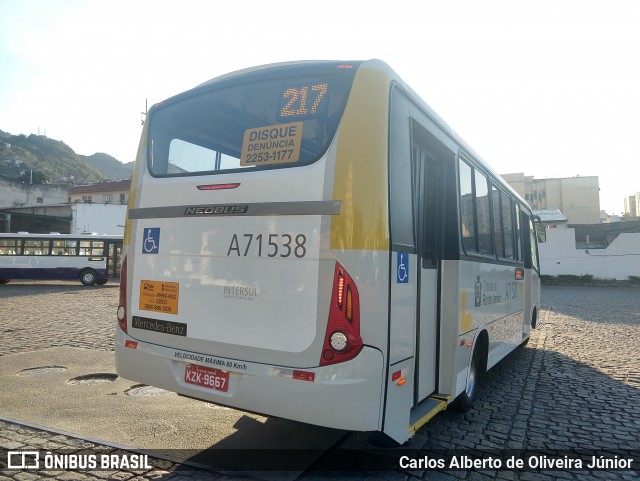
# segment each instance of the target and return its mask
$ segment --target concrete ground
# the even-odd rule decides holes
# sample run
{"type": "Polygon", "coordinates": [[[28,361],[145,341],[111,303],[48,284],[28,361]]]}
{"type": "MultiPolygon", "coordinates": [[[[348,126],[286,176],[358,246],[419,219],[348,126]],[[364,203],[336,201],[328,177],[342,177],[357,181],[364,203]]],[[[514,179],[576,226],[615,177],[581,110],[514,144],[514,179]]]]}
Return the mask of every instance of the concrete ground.
{"type": "Polygon", "coordinates": [[[473,410],[465,414],[448,410],[438,415],[418,432],[404,451],[388,450],[353,466],[351,470],[324,471],[343,446],[366,445],[361,436],[226,409],[145,388],[139,396],[130,396],[134,383],[115,377],[112,354],[118,289],[113,286],[87,288],[73,283],[37,283],[17,282],[0,287],[0,480],[71,479],[312,479],[405,480],[502,479],[541,480],[639,479],[640,445],[640,290],[631,288],[556,287],[543,289],[544,312],[528,346],[513,353],[508,359],[491,370],[480,389],[479,398],[473,410]],[[401,467],[397,461],[404,454],[421,458],[451,451],[458,456],[477,454],[504,459],[525,457],[524,450],[543,450],[573,459],[574,453],[593,453],[608,460],[633,456],[635,470],[593,469],[446,469],[438,471],[426,468],[401,467]],[[7,450],[47,450],[68,453],[130,453],[139,448],[149,455],[152,468],[105,470],[8,469],[7,450]],[[271,471],[243,472],[212,468],[210,451],[203,448],[215,448],[229,456],[241,452],[250,457],[262,456],[268,447],[281,454],[300,447],[305,459],[291,465],[286,473],[279,464],[271,471]],[[380,456],[396,460],[390,468],[380,456]]]}

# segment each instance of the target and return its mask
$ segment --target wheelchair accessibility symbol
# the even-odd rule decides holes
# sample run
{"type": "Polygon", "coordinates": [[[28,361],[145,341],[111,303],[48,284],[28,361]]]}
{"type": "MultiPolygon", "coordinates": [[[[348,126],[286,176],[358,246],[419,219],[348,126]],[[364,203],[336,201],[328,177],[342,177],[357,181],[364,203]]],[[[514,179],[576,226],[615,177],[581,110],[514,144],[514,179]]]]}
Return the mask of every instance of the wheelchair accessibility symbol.
{"type": "Polygon", "coordinates": [[[397,255],[397,283],[409,283],[409,257],[408,253],[404,253],[398,252],[397,255]]]}
{"type": "Polygon", "coordinates": [[[142,254],[158,254],[160,233],[160,228],[144,228],[143,233],[143,237],[142,254]]]}

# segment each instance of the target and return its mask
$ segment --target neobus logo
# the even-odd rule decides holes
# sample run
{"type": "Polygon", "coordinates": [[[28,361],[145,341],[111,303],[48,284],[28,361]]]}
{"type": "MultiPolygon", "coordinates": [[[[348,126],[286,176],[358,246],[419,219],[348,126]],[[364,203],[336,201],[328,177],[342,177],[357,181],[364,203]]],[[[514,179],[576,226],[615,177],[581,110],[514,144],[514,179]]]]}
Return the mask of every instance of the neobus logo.
{"type": "Polygon", "coordinates": [[[184,214],[186,216],[211,215],[233,215],[244,214],[248,211],[249,205],[218,205],[215,206],[187,207],[184,214]]]}

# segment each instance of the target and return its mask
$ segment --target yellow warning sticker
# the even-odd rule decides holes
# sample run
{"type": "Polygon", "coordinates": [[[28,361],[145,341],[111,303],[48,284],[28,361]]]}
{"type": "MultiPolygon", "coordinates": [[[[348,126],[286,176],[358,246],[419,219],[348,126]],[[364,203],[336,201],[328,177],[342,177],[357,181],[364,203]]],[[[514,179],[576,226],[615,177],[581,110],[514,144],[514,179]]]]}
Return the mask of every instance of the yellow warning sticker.
{"type": "Polygon", "coordinates": [[[140,294],[139,309],[148,311],[172,314],[178,314],[179,290],[179,283],[172,282],[145,280],[140,280],[140,294]]]}
{"type": "Polygon", "coordinates": [[[292,122],[294,123],[281,124],[249,129],[245,130],[242,148],[240,166],[248,166],[267,165],[280,163],[295,162],[299,161],[302,138],[303,122],[292,122]]]}

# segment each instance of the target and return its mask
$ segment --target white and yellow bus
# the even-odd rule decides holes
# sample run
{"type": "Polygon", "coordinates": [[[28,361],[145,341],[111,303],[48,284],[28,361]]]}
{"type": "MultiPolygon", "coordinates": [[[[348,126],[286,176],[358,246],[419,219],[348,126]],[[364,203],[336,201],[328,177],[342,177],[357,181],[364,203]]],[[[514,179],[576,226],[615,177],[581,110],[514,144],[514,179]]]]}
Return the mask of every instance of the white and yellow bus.
{"type": "Polygon", "coordinates": [[[476,396],[479,376],[527,340],[539,312],[539,272],[533,214],[527,204],[444,123],[385,63],[374,60],[362,62],[301,62],[262,66],[218,77],[150,108],[137,156],[128,213],[116,343],[116,366],[120,376],[200,399],[245,410],[343,430],[382,432],[400,444],[450,402],[469,410],[476,396]]]}

